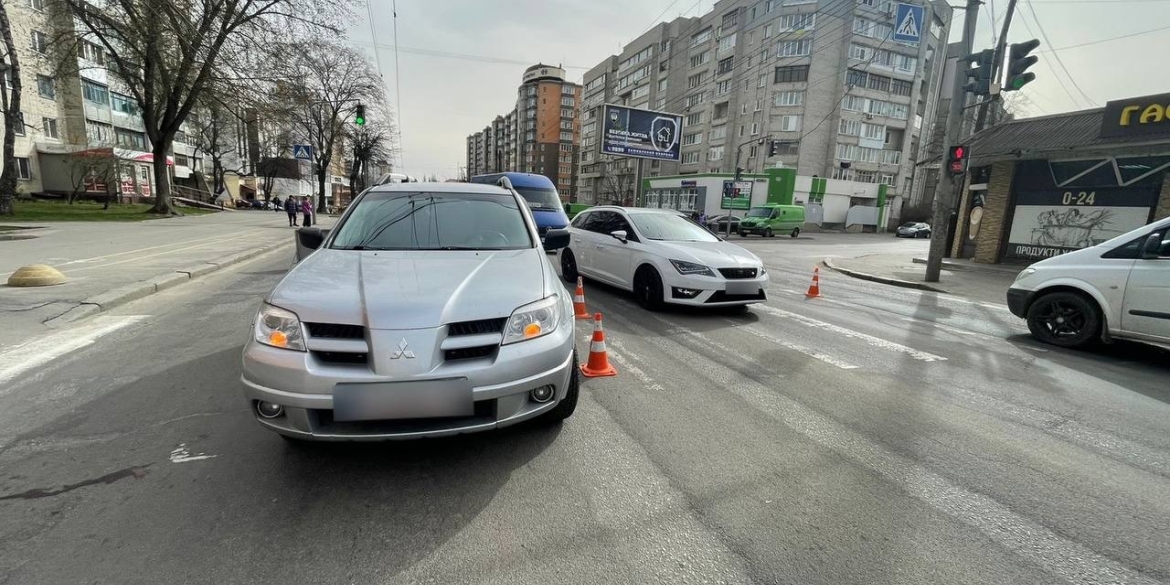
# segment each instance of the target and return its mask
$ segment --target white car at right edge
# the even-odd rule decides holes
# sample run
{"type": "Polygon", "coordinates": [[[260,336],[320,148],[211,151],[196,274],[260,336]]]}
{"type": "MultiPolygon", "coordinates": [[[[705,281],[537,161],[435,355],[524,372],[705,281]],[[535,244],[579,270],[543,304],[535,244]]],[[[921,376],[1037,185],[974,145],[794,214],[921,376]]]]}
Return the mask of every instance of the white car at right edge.
{"type": "Polygon", "coordinates": [[[1012,314],[1026,319],[1032,335],[1043,342],[1065,347],[1081,347],[1100,339],[1125,338],[1170,347],[1170,217],[1093,246],[1043,260],[1023,270],[1007,292],[1007,303],[1012,314]]]}
{"type": "Polygon", "coordinates": [[[708,307],[745,305],[765,301],[769,277],[761,260],[748,250],[719,238],[706,229],[670,210],[600,206],[586,209],[575,217],[569,227],[570,243],[560,254],[562,276],[572,283],[579,275],[634,292],[639,304],[648,309],[657,309],[666,303],[708,307]]]}

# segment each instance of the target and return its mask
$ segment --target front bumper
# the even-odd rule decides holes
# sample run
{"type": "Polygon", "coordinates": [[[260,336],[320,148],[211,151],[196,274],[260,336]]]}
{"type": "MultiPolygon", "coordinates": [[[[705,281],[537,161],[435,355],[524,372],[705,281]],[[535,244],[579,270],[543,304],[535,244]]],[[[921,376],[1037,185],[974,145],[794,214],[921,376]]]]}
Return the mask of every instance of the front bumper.
{"type": "Polygon", "coordinates": [[[1006,299],[1009,310],[1013,315],[1021,318],[1025,318],[1029,307],[1034,296],[1035,292],[1028,290],[1016,288],[1009,288],[1006,293],[1006,299]]]}
{"type": "Polygon", "coordinates": [[[735,306],[767,301],[766,290],[770,279],[766,272],[750,279],[727,279],[720,276],[715,277],[691,275],[680,275],[675,270],[673,274],[668,274],[663,277],[664,302],[673,304],[695,306],[735,306]],[[678,289],[700,292],[692,296],[680,295],[678,289]]]}
{"type": "Polygon", "coordinates": [[[493,358],[437,366],[431,371],[405,378],[377,374],[371,367],[330,365],[317,362],[311,353],[283,350],[250,341],[245,345],[241,382],[251,410],[260,424],[279,434],[302,439],[326,441],[362,441],[437,437],[502,428],[540,415],[555,407],[565,396],[573,375],[573,324],[562,322],[557,331],[541,338],[500,347],[493,358]],[[338,384],[361,383],[424,382],[459,377],[459,384],[470,385],[474,411],[470,416],[353,421],[335,421],[333,414],[333,389],[338,384]],[[284,412],[276,418],[266,419],[256,414],[257,400],[282,405],[284,412]],[[554,386],[555,400],[538,404],[530,396],[531,390],[548,385],[554,386]]]}

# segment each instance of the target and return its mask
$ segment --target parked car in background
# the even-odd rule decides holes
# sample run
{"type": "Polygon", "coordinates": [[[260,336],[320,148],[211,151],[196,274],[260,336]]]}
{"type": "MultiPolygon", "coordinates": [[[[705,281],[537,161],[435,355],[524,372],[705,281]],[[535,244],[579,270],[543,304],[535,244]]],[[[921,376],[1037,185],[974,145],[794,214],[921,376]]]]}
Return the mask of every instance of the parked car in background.
{"type": "Polygon", "coordinates": [[[740,224],[740,218],[733,215],[721,215],[713,218],[709,218],[706,223],[707,229],[715,233],[738,233],[738,229],[740,224]],[[729,216],[731,221],[730,232],[727,232],[727,225],[729,216]]]}
{"type": "Polygon", "coordinates": [[[737,232],[741,237],[750,234],[758,234],[764,237],[772,237],[777,233],[786,234],[793,238],[798,237],[805,221],[805,211],[803,206],[797,205],[776,205],[753,206],[740,223],[737,232]]]}
{"type": "Polygon", "coordinates": [[[601,206],[591,208],[578,215],[570,225],[570,245],[560,252],[562,277],[571,282],[581,275],[633,292],[638,302],[647,309],[657,309],[666,303],[705,306],[743,305],[765,301],[769,277],[760,259],[744,248],[722,240],[674,210],[601,206]]]}
{"type": "Polygon", "coordinates": [[[1170,348],[1170,217],[1099,244],[1040,261],[1023,270],[1006,293],[1009,310],[1018,317],[1025,318],[1032,335],[1043,342],[1066,347],[1081,347],[1103,339],[1123,338],[1147,342],[1170,348]]]}
{"type": "Polygon", "coordinates": [[[922,222],[909,222],[903,224],[896,229],[895,234],[896,237],[922,238],[930,238],[931,234],[931,229],[930,225],[922,222]]]}

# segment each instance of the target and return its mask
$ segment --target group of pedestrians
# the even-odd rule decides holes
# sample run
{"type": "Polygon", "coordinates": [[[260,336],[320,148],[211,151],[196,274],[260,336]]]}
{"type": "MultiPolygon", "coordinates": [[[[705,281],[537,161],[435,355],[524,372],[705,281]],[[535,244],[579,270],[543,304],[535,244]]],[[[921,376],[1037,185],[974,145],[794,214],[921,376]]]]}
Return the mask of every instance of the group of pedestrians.
{"type": "Polygon", "coordinates": [[[289,226],[298,228],[297,217],[298,212],[303,215],[303,219],[302,223],[303,227],[311,227],[313,220],[314,211],[310,197],[299,197],[289,196],[284,202],[283,207],[288,217],[289,226]]]}

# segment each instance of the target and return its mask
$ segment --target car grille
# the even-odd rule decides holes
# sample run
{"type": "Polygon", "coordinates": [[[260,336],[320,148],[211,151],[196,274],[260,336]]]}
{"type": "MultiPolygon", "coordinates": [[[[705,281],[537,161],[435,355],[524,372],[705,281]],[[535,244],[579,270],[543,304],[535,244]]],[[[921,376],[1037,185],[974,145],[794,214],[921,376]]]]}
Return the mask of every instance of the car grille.
{"type": "Polygon", "coordinates": [[[737,302],[735,301],[766,300],[766,293],[761,289],[757,294],[729,294],[724,291],[716,291],[705,303],[737,302]]]}
{"type": "Polygon", "coordinates": [[[452,323],[448,325],[448,336],[452,337],[461,336],[500,333],[503,329],[508,318],[497,318],[495,319],[489,319],[452,323]]]}
{"type": "Polygon", "coordinates": [[[368,353],[362,353],[332,352],[322,351],[312,351],[312,355],[323,363],[350,365],[356,364],[365,365],[368,363],[368,353]]]}
{"type": "Polygon", "coordinates": [[[499,346],[495,344],[468,348],[451,349],[444,352],[444,359],[447,361],[455,361],[487,358],[491,357],[499,346]]]}
{"type": "Polygon", "coordinates": [[[755,278],[757,274],[757,268],[720,268],[719,271],[724,278],[731,279],[746,279],[755,278]]]}
{"type": "Polygon", "coordinates": [[[305,323],[310,337],[333,339],[364,339],[364,327],[359,325],[338,324],[324,323],[305,323]]]}

